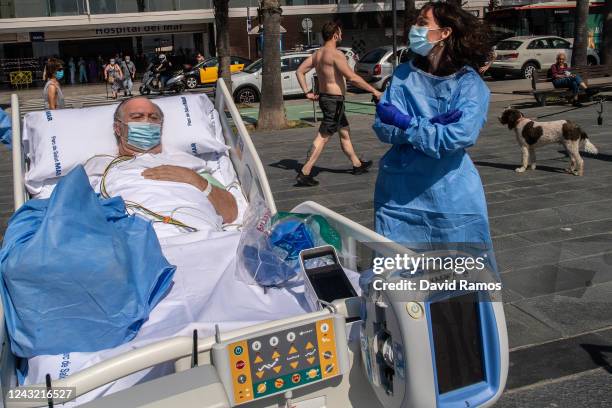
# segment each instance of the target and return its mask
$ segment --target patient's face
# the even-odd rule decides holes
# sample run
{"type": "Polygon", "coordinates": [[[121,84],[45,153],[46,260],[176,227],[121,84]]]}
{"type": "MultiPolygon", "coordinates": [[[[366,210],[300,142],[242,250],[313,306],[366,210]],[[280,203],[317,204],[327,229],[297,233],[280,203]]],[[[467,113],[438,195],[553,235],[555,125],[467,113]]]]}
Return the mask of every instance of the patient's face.
{"type": "MultiPolygon", "coordinates": [[[[127,144],[128,129],[127,122],[147,122],[161,124],[162,119],[156,106],[146,98],[142,97],[137,97],[127,101],[123,108],[123,123],[115,123],[115,132],[120,136],[118,146],[120,155],[134,155],[139,153],[143,153],[143,151],[127,144]]],[[[161,144],[147,151],[149,153],[156,154],[162,152],[162,147],[161,144]]]]}

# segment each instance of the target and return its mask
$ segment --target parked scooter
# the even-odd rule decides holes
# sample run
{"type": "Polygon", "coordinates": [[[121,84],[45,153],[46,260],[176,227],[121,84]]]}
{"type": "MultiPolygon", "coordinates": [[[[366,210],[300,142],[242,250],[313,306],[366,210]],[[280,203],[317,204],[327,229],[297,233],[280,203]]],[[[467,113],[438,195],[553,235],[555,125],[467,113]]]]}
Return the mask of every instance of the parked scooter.
{"type": "Polygon", "coordinates": [[[146,71],[143,76],[142,83],[139,89],[141,95],[148,95],[152,93],[157,93],[161,94],[169,92],[181,93],[186,89],[185,74],[181,71],[176,72],[171,78],[169,78],[166,82],[164,89],[161,89],[161,81],[158,74],[154,70],[154,64],[149,64],[146,71]]]}

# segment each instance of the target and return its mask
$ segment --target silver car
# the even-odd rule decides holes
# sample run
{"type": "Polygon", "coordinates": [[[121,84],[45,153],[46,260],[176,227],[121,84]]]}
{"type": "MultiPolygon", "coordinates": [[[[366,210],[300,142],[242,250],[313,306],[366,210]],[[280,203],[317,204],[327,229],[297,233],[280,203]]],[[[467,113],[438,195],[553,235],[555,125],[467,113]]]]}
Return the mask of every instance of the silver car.
{"type": "MultiPolygon", "coordinates": [[[[393,71],[393,46],[384,46],[368,51],[359,61],[355,66],[355,72],[374,87],[380,90],[385,90],[390,81],[393,71]]],[[[399,63],[403,63],[408,61],[410,57],[410,53],[407,46],[398,46],[397,50],[399,63]]]]}

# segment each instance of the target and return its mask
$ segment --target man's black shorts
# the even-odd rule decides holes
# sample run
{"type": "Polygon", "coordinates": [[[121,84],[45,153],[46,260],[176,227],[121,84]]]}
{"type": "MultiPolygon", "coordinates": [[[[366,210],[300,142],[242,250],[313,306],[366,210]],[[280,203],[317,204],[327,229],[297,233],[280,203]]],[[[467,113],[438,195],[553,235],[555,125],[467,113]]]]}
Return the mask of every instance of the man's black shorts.
{"type": "Polygon", "coordinates": [[[344,96],[340,95],[320,94],[319,97],[319,105],[323,114],[323,119],[320,125],[319,132],[328,135],[332,135],[342,128],[350,126],[345,113],[344,96]]]}

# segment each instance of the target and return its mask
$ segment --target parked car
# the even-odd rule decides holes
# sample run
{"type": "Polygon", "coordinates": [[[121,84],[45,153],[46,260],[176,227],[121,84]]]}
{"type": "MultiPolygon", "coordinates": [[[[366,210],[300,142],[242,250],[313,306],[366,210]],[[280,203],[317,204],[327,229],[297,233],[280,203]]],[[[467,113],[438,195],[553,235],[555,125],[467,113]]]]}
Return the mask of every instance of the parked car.
{"type": "MultiPolygon", "coordinates": [[[[185,72],[186,82],[187,88],[193,89],[201,85],[214,84],[218,78],[218,59],[215,57],[211,57],[195,65],[189,70],[185,72]]],[[[250,65],[252,61],[241,57],[231,56],[231,64],[230,69],[232,73],[242,71],[244,67],[250,65]]]]}
{"type": "MultiPolygon", "coordinates": [[[[490,67],[489,72],[494,79],[502,79],[507,75],[519,76],[523,78],[531,78],[535,71],[541,69],[546,69],[556,62],[556,57],[561,51],[567,55],[568,61],[571,60],[572,50],[572,42],[560,37],[550,36],[520,36],[509,38],[498,43],[495,48],[496,55],[496,59],[490,67]]],[[[599,57],[596,51],[592,49],[587,49],[587,59],[590,64],[599,64],[599,57]]]]}
{"type": "MultiPolygon", "coordinates": [[[[337,47],[337,49],[343,52],[351,69],[354,69],[357,62],[358,62],[359,58],[359,57],[355,51],[350,47],[337,47]]],[[[321,47],[317,47],[315,48],[310,48],[304,52],[313,53],[321,47]]]]}
{"type": "MultiPolygon", "coordinates": [[[[374,87],[380,90],[385,90],[390,81],[393,71],[393,46],[383,46],[369,51],[359,60],[355,66],[355,72],[374,87]]],[[[407,62],[410,58],[411,54],[407,46],[398,46],[397,51],[399,59],[399,63],[407,62]]]]}
{"type": "MultiPolygon", "coordinates": [[[[261,77],[262,73],[263,60],[259,59],[247,67],[241,72],[232,74],[232,83],[234,90],[234,100],[238,103],[251,103],[259,101],[261,96],[262,81],[261,77]]],[[[289,53],[281,55],[281,76],[283,96],[298,95],[304,94],[297,80],[296,71],[303,61],[312,54],[308,52],[301,52],[299,53],[289,53]]],[[[307,82],[311,85],[314,70],[311,70],[306,76],[307,82]]]]}

